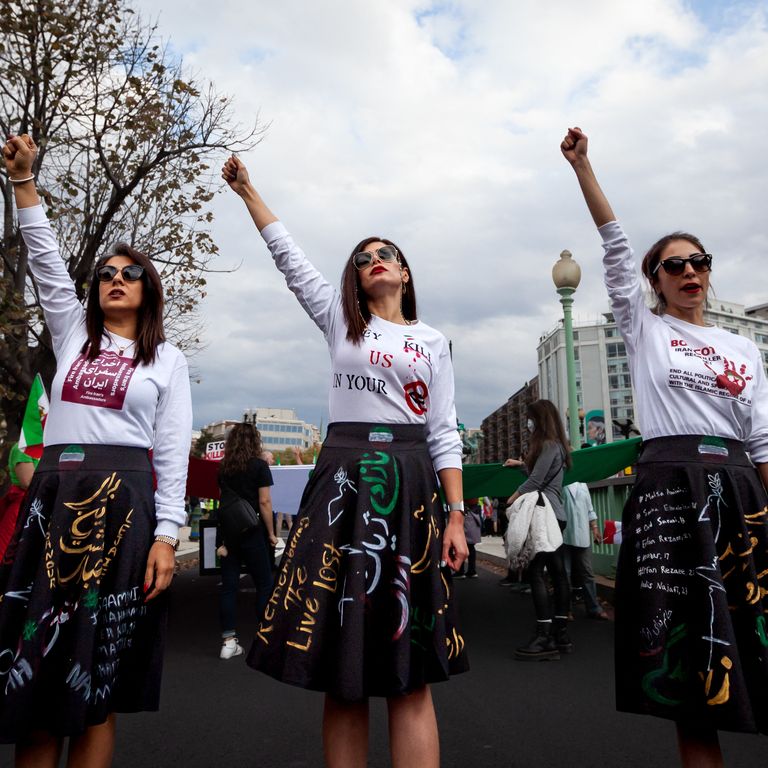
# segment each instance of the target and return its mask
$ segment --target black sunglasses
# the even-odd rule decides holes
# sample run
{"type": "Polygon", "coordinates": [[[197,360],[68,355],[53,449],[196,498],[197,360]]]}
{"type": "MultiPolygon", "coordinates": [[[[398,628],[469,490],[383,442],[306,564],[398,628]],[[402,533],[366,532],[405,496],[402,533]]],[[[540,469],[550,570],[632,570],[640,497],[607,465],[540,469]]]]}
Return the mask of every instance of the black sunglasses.
{"type": "Polygon", "coordinates": [[[356,253],[352,256],[352,263],[359,271],[367,267],[372,263],[374,255],[378,256],[379,261],[387,263],[395,261],[398,256],[398,250],[393,246],[389,245],[385,245],[373,251],[364,251],[356,253]]]}
{"type": "Polygon", "coordinates": [[[96,269],[95,274],[97,278],[100,282],[111,282],[120,271],[123,279],[128,282],[134,282],[140,279],[144,273],[144,267],[137,264],[130,264],[119,269],[111,265],[104,265],[96,269]]]}
{"type": "Polygon", "coordinates": [[[656,275],[659,269],[663,267],[666,273],[673,276],[679,276],[684,273],[686,264],[689,263],[696,273],[703,273],[711,270],[712,260],[712,255],[705,253],[697,253],[686,258],[682,257],[672,257],[659,262],[653,270],[652,275],[656,275]]]}

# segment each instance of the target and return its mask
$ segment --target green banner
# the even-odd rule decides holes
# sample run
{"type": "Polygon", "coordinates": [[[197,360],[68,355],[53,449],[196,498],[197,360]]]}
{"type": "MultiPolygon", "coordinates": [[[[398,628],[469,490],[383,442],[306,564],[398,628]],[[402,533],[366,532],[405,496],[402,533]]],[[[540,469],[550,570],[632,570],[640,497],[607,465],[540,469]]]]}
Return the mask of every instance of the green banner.
{"type": "MultiPolygon", "coordinates": [[[[625,468],[635,463],[642,439],[638,437],[574,451],[571,453],[572,467],[565,472],[564,484],[575,482],[592,482],[610,477],[625,468]]],[[[463,487],[465,500],[481,496],[502,497],[512,495],[525,479],[525,474],[518,468],[508,468],[498,464],[484,464],[480,465],[463,465],[463,487]]]]}

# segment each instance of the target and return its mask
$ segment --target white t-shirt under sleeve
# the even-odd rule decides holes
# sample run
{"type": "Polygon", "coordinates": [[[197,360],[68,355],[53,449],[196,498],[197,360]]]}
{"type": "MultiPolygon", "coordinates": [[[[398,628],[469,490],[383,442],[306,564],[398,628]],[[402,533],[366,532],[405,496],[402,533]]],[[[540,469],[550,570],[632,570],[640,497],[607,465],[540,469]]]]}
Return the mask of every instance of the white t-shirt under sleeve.
{"type": "Polygon", "coordinates": [[[20,226],[29,254],[30,268],[36,280],[44,312],[51,331],[58,367],[51,386],[50,408],[44,431],[44,445],[70,444],[131,446],[152,449],[157,484],[155,499],[157,525],[154,533],[176,537],[185,520],[184,501],[192,423],[191,393],[186,358],[176,347],[166,342],[158,346],[154,364],[133,366],[134,347],[131,341],[113,334],[104,334],[100,355],[90,362],[81,351],[87,340],[84,309],[77,299],[46,216],[41,206],[18,210],[20,226]]]}
{"type": "Polygon", "coordinates": [[[447,340],[441,333],[420,321],[407,325],[393,323],[372,315],[360,344],[353,344],[346,339],[347,326],[344,320],[339,293],[311,264],[280,222],[274,222],[263,229],[262,235],[288,285],[308,314],[324,333],[331,357],[331,374],[329,405],[331,422],[406,423],[425,424],[428,448],[436,471],[449,467],[461,469],[462,448],[455,414],[453,372],[447,340]]]}
{"type": "Polygon", "coordinates": [[[665,314],[656,316],[646,305],[630,245],[618,222],[612,221],[602,226],[599,231],[603,239],[605,276],[612,309],[626,346],[636,398],[639,426],[644,439],[680,435],[715,436],[743,441],[753,460],[758,463],[768,462],[768,387],[759,350],[751,340],[713,326],[698,326],[665,314]]]}

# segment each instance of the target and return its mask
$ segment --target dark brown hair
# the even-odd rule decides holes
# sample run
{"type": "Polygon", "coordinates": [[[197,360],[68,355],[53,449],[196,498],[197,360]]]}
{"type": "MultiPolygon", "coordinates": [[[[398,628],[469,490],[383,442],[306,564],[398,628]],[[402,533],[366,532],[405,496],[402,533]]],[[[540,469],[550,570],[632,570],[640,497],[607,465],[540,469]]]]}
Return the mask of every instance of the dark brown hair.
{"type": "Polygon", "coordinates": [[[643,258],[641,266],[642,273],[648,280],[653,290],[654,298],[653,310],[658,314],[663,313],[666,303],[664,296],[655,289],[658,282],[658,273],[654,273],[664,251],[671,242],[678,240],[683,240],[688,242],[702,253],[706,252],[704,246],[696,236],[683,232],[674,232],[663,237],[653,244],[643,258]]]}
{"type": "Polygon", "coordinates": [[[541,453],[546,442],[552,442],[559,443],[563,448],[565,455],[565,467],[571,467],[570,448],[561,417],[555,405],[550,400],[537,400],[527,406],[527,416],[534,421],[535,427],[529,438],[529,449],[524,462],[529,472],[533,470],[535,464],[541,453]]]}
{"type": "Polygon", "coordinates": [[[250,422],[242,422],[232,427],[226,439],[223,457],[220,464],[219,475],[232,475],[245,471],[250,460],[254,458],[261,458],[262,447],[260,431],[250,422]]]}
{"type": "Polygon", "coordinates": [[[382,237],[375,236],[366,238],[356,245],[352,251],[343,272],[341,282],[341,299],[344,316],[347,327],[346,339],[355,344],[360,344],[364,333],[371,316],[365,296],[360,285],[359,272],[352,262],[353,255],[366,249],[368,245],[374,242],[380,242],[394,247],[398,253],[398,261],[401,267],[408,270],[410,281],[402,286],[402,312],[405,319],[412,321],[417,320],[417,308],[413,276],[412,272],[402,251],[394,242],[382,237]]]}
{"type": "Polygon", "coordinates": [[[87,360],[94,360],[101,352],[101,342],[104,332],[104,313],[101,307],[99,297],[99,280],[95,277],[95,272],[115,256],[125,256],[145,269],[140,279],[143,285],[142,303],[138,311],[137,326],[137,337],[135,345],[134,366],[142,363],[149,365],[154,362],[158,346],[165,341],[163,321],[164,296],[160,277],[151,260],[144,254],[124,243],[117,243],[109,254],[100,258],[94,268],[94,275],[88,291],[86,305],[86,330],[88,337],[81,351],[87,352],[87,360]]]}

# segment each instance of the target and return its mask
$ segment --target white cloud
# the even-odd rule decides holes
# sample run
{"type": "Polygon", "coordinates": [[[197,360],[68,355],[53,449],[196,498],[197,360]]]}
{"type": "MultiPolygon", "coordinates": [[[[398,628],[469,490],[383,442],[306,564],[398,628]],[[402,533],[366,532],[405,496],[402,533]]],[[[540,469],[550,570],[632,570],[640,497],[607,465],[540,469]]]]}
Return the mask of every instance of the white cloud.
{"type": "MultiPolygon", "coordinates": [[[[409,0],[255,3],[220,0],[214,9],[198,0],[162,0],[159,29],[193,68],[234,98],[243,123],[259,114],[271,126],[263,143],[244,158],[261,193],[326,276],[336,283],[351,246],[371,232],[388,236],[401,244],[414,269],[423,319],[444,331],[454,342],[459,416],[473,426],[536,373],[535,343],[560,315],[549,272],[561,249],[568,247],[584,269],[574,312],[590,318],[607,309],[600,264],[601,251],[572,174],[557,148],[566,126],[577,123],[590,134],[592,157],[604,186],[639,252],[666,231],[683,228],[697,232],[716,257],[713,279],[720,297],[750,304],[768,299],[762,272],[768,241],[763,202],[768,163],[762,143],[768,81],[768,32],[763,4],[746,2],[718,23],[710,9],[674,0],[557,2],[448,2],[431,5],[409,0]]],[[[243,408],[258,405],[296,407],[304,418],[317,422],[325,408],[328,367],[324,342],[282,283],[239,200],[227,192],[216,198],[214,235],[221,246],[220,266],[246,262],[236,274],[212,276],[205,305],[207,347],[194,361],[203,381],[194,389],[197,424],[239,414],[243,408]]],[[[143,0],[135,6],[155,15],[157,3],[143,0]]]]}

